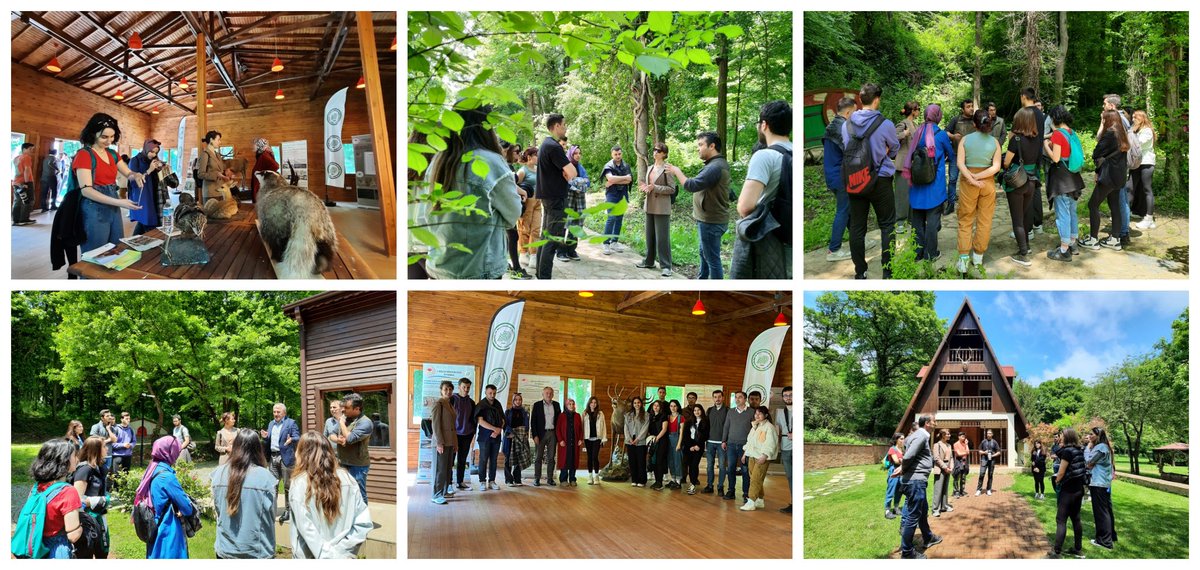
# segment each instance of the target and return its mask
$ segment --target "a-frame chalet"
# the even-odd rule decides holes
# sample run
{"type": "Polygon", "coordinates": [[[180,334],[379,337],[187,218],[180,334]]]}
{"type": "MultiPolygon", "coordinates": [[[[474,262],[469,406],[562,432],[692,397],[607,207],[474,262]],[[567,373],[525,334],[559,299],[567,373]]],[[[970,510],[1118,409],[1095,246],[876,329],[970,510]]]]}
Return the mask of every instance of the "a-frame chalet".
{"type": "Polygon", "coordinates": [[[919,385],[898,425],[897,432],[906,434],[918,414],[935,415],[938,428],[950,429],[953,444],[959,432],[965,433],[970,443],[972,463],[979,463],[978,446],[988,428],[1003,450],[996,463],[1004,465],[1018,465],[1017,442],[1028,438],[1028,425],[1011,387],[1017,373],[1013,367],[1000,364],[969,300],[965,298],[929,364],[918,372],[919,385]]]}

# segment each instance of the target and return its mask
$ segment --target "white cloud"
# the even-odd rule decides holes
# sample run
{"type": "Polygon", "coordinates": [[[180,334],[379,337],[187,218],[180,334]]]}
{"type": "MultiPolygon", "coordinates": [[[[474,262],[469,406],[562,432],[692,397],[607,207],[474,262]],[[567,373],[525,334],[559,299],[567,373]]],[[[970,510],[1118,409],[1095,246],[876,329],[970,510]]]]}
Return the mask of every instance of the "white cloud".
{"type": "Polygon", "coordinates": [[[1075,344],[1084,338],[1090,343],[1109,343],[1126,338],[1123,325],[1129,320],[1153,314],[1170,317],[1178,315],[1187,304],[1187,294],[1172,292],[1108,292],[1104,291],[1048,292],[1004,292],[995,296],[993,307],[1010,320],[1009,330],[1046,333],[1064,343],[1075,344]]]}
{"type": "Polygon", "coordinates": [[[1065,360],[1060,361],[1029,378],[1031,384],[1038,385],[1044,381],[1060,377],[1074,377],[1083,379],[1086,383],[1090,383],[1100,374],[1123,360],[1131,352],[1128,348],[1114,344],[1105,345],[1099,353],[1092,353],[1084,348],[1076,347],[1065,360]]]}

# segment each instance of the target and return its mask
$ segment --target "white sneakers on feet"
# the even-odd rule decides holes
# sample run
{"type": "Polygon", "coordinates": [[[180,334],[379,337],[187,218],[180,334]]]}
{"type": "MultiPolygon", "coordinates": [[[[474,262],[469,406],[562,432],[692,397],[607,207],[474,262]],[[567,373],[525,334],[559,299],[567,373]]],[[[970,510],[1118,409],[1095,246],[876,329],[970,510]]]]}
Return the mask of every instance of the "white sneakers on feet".
{"type": "Polygon", "coordinates": [[[1141,230],[1153,229],[1157,228],[1152,215],[1146,215],[1141,221],[1133,225],[1137,228],[1141,230]]]}
{"type": "Polygon", "coordinates": [[[851,259],[851,254],[848,246],[844,246],[837,251],[827,252],[826,261],[831,262],[843,261],[851,259]]]}
{"type": "Polygon", "coordinates": [[[971,252],[971,260],[974,265],[978,266],[982,266],[983,264],[984,255],[980,253],[971,252]]]}
{"type": "Polygon", "coordinates": [[[969,255],[960,255],[956,264],[956,268],[959,273],[967,273],[968,269],[969,255]]]}
{"type": "Polygon", "coordinates": [[[757,507],[756,502],[748,499],[742,507],[740,507],[740,510],[745,511],[754,511],[757,507]]]}
{"type": "Polygon", "coordinates": [[[764,499],[760,498],[755,500],[755,506],[760,509],[765,508],[765,504],[764,499]]]}
{"type": "Polygon", "coordinates": [[[980,496],[982,493],[982,491],[978,490],[977,490],[975,494],[975,496],[980,496]]]}
{"type": "Polygon", "coordinates": [[[626,248],[619,242],[614,242],[610,245],[612,245],[613,250],[619,253],[624,252],[626,248]]]}
{"type": "Polygon", "coordinates": [[[494,482],[489,482],[487,487],[491,490],[498,490],[501,488],[494,482]]]}
{"type": "Polygon", "coordinates": [[[610,255],[614,252],[612,245],[608,243],[604,243],[603,246],[602,251],[604,255],[610,255]]]}

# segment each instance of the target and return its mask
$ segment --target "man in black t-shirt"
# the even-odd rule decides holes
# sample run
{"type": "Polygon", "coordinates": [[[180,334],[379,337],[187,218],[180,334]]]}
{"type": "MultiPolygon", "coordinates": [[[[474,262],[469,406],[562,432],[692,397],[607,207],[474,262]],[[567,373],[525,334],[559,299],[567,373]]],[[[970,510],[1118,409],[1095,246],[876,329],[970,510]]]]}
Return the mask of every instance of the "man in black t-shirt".
{"type": "MultiPolygon", "coordinates": [[[[546,126],[550,134],[541,144],[538,154],[538,171],[536,194],[543,204],[543,236],[563,236],[565,232],[565,212],[568,183],[578,175],[574,165],[570,163],[563,148],[559,143],[559,139],[566,139],[566,125],[562,114],[552,113],[546,118],[546,126]]],[[[552,240],[537,250],[537,279],[552,280],[553,263],[557,252],[563,244],[552,240]]]]}

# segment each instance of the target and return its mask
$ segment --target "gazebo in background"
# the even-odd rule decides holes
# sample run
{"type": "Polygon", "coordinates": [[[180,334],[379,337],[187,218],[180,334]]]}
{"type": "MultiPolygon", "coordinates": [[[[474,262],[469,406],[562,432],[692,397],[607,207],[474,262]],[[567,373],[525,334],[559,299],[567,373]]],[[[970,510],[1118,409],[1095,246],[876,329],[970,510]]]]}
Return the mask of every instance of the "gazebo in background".
{"type": "Polygon", "coordinates": [[[1189,451],[1189,444],[1176,442],[1153,449],[1152,453],[1154,461],[1158,468],[1160,476],[1165,480],[1173,481],[1184,484],[1188,484],[1189,476],[1185,474],[1168,473],[1164,471],[1163,466],[1168,463],[1173,466],[1178,465],[1181,459],[1184,465],[1188,465],[1189,451]]]}

